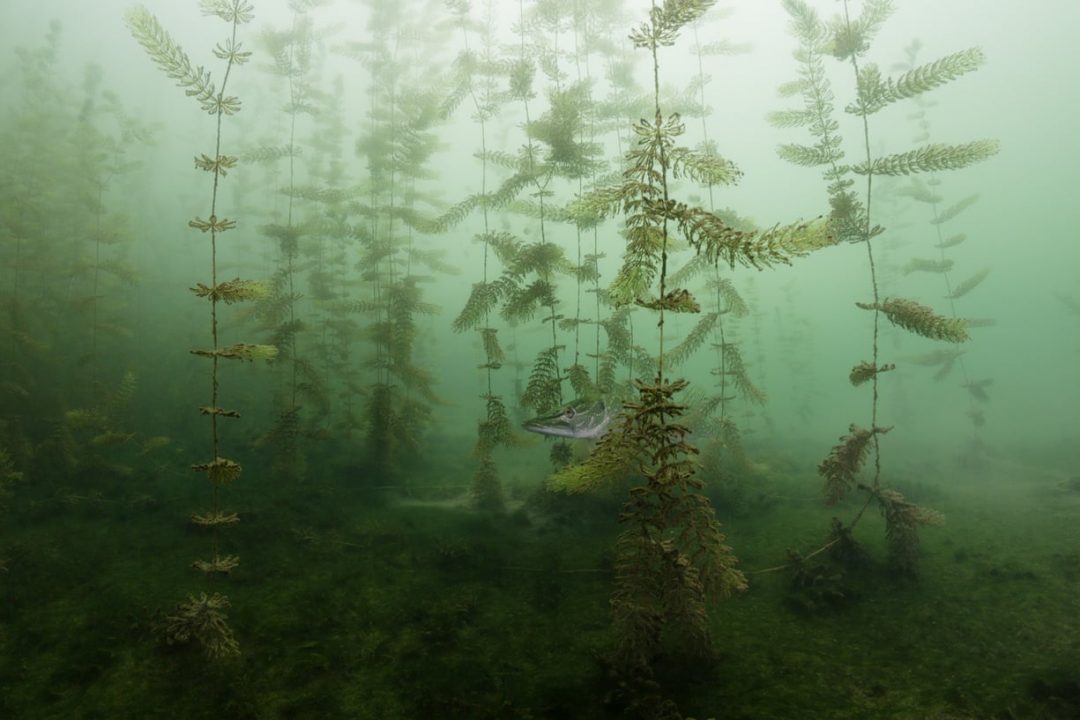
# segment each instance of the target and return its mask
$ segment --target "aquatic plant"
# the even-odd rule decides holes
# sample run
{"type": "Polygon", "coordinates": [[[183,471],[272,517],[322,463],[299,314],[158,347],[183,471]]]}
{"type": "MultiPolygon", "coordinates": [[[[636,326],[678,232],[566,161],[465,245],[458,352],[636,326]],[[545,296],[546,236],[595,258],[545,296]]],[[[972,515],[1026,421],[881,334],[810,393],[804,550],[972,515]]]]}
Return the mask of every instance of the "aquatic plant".
{"type": "MultiPolygon", "coordinates": [[[[70,260],[78,256],[74,233],[56,208],[61,207],[68,192],[75,196],[74,173],[68,159],[80,154],[64,140],[71,136],[74,124],[68,95],[57,74],[62,25],[54,20],[40,45],[15,47],[16,65],[10,69],[0,125],[0,257],[4,280],[0,293],[0,444],[7,449],[12,464],[22,472],[34,473],[35,447],[52,434],[55,419],[63,410],[62,398],[52,391],[58,373],[58,353],[51,351],[53,330],[61,337],[78,329],[60,321],[68,312],[49,312],[61,295],[55,291],[57,280],[71,272],[70,260]]],[[[75,394],[81,391],[77,387],[63,388],[75,394]]]]}
{"type": "MultiPolygon", "coordinates": [[[[219,363],[223,360],[249,361],[273,358],[278,350],[274,346],[240,343],[224,346],[219,343],[219,305],[254,300],[265,294],[265,284],[239,278],[219,281],[217,259],[219,236],[236,228],[238,220],[218,215],[219,182],[238,164],[238,157],[222,154],[222,127],[224,118],[239,112],[242,103],[238,97],[226,94],[231,72],[251,57],[237,40],[239,27],[253,19],[253,7],[245,0],[203,0],[200,7],[205,15],[215,16],[229,25],[229,36],[214,47],[214,56],[224,63],[219,86],[205,67],[196,65],[150,12],[140,5],[128,12],[126,20],[130,31],[152,60],[214,119],[213,154],[201,153],[195,157],[195,167],[212,175],[209,212],[206,218],[198,216],[189,222],[190,227],[209,237],[209,284],[200,282],[190,289],[196,296],[207,300],[210,307],[211,347],[191,350],[191,354],[210,361],[210,404],[198,407],[199,413],[209,418],[211,459],[193,465],[191,469],[205,474],[212,487],[211,509],[191,515],[192,523],[212,531],[212,551],[210,560],[195,560],[192,566],[209,576],[227,574],[239,563],[238,556],[220,554],[219,530],[240,520],[237,514],[221,510],[222,489],[239,478],[242,470],[240,463],[221,454],[218,420],[240,418],[240,412],[220,406],[219,363]]],[[[227,598],[216,594],[210,598],[201,595],[199,601],[191,598],[179,616],[197,623],[189,635],[200,641],[211,655],[236,654],[238,649],[219,610],[227,605],[227,598]]]]}
{"type": "Polygon", "coordinates": [[[165,618],[164,633],[165,641],[167,645],[185,644],[195,640],[208,656],[213,659],[220,659],[239,654],[239,645],[235,638],[224,611],[231,606],[226,596],[215,593],[209,596],[205,593],[200,593],[198,597],[190,594],[186,601],[177,606],[174,615],[170,615],[165,618]]]}
{"type": "Polygon", "coordinates": [[[0,269],[0,440],[16,470],[46,483],[76,474],[82,479],[124,475],[131,467],[115,462],[114,450],[130,437],[128,424],[98,431],[75,432],[68,424],[69,415],[87,409],[104,410],[125,373],[104,370],[102,356],[127,357],[132,328],[124,297],[136,281],[136,273],[127,256],[131,235],[124,215],[118,211],[111,185],[140,165],[131,156],[151,139],[150,127],[128,114],[118,96],[108,87],[103,69],[94,63],[86,65],[73,87],[60,61],[62,24],[54,20],[42,43],[13,49],[18,62],[7,71],[9,85],[0,121],[0,269]]]}
{"type": "Polygon", "coordinates": [[[368,224],[360,238],[365,280],[370,284],[370,300],[359,301],[354,308],[373,316],[367,330],[374,354],[367,363],[376,373],[369,390],[366,411],[368,462],[382,476],[402,479],[402,464],[418,455],[435,398],[432,374],[419,363],[416,351],[421,336],[417,328],[417,317],[436,313],[437,307],[423,300],[422,284],[429,278],[419,270],[449,274],[457,271],[443,260],[441,252],[416,245],[417,234],[433,229],[430,220],[419,211],[419,205],[427,200],[417,185],[427,176],[429,159],[437,147],[435,130],[441,119],[442,92],[437,71],[439,37],[426,19],[433,10],[424,3],[405,5],[370,2],[369,28],[373,41],[356,45],[352,52],[370,71],[368,126],[356,142],[356,152],[367,161],[367,206],[362,209],[368,224]],[[397,38],[407,35],[418,42],[406,57],[397,38]]]}
{"type": "MultiPolygon", "coordinates": [[[[460,222],[473,208],[482,207],[485,229],[480,238],[484,245],[484,282],[474,284],[466,304],[454,322],[455,331],[477,328],[482,321],[487,345],[496,339],[489,322],[491,312],[498,308],[501,318],[512,326],[533,320],[541,308],[547,312],[539,321],[550,328],[550,343],[537,353],[524,388],[518,393],[521,406],[544,414],[562,404],[563,384],[569,377],[561,366],[560,355],[566,348],[559,340],[559,329],[569,329],[572,324],[558,309],[556,275],[575,272],[561,247],[552,241],[551,221],[568,218],[553,200],[552,183],[559,178],[578,178],[587,170],[594,147],[581,141],[583,86],[563,90],[559,83],[558,57],[542,44],[543,33],[526,33],[530,27],[541,28],[555,19],[542,13],[540,17],[527,16],[523,1],[518,4],[518,46],[506,57],[497,59],[489,49],[483,58],[465,56],[461,69],[467,72],[458,95],[473,94],[474,105],[481,108],[471,76],[486,77],[481,151],[483,191],[457,203],[435,223],[441,229],[460,222]],[[524,119],[525,141],[515,154],[488,148],[485,125],[496,108],[495,97],[520,102],[524,119]],[[510,232],[491,232],[489,212],[506,206],[537,221],[539,240],[526,243],[510,232]],[[530,104],[535,98],[536,58],[554,85],[549,91],[550,109],[534,119],[530,104]],[[488,166],[500,166],[511,173],[493,192],[486,191],[488,166]],[[493,252],[504,268],[498,279],[488,281],[488,255],[493,252]],[[500,94],[490,85],[496,76],[507,76],[510,90],[500,94]],[[522,201],[518,197],[531,187],[530,200],[522,201]]],[[[564,441],[554,443],[551,456],[556,465],[564,464],[569,451],[564,441]]],[[[466,5],[456,3],[459,19],[466,5]]],[[[562,12],[554,4],[545,11],[562,12]]]]}
{"type": "MultiPolygon", "coordinates": [[[[761,405],[765,402],[766,395],[751,379],[743,354],[741,343],[736,339],[733,325],[750,314],[750,307],[735,285],[733,278],[723,275],[720,263],[707,263],[704,256],[698,255],[676,273],[676,282],[683,283],[698,274],[707,274],[706,289],[711,299],[712,310],[704,314],[671,355],[679,361],[687,359],[708,339],[716,359],[710,372],[715,378],[716,392],[706,394],[694,407],[695,423],[706,436],[717,439],[705,448],[706,452],[724,453],[737,465],[745,465],[746,460],[739,427],[734,418],[729,404],[738,396],[749,403],[761,405]]],[[[707,100],[706,89],[712,78],[705,72],[705,58],[712,56],[730,56],[746,52],[747,46],[722,37],[715,31],[710,32],[711,41],[703,44],[701,37],[703,27],[710,18],[715,20],[726,19],[731,10],[714,8],[707,15],[697,18],[690,26],[693,36],[692,52],[698,70],[688,90],[697,92],[688,108],[690,116],[699,118],[702,141],[696,150],[705,154],[718,154],[716,144],[710,137],[709,129],[712,110],[707,100]]],[[[729,211],[720,212],[731,227],[751,229],[753,224],[729,211]]],[[[706,182],[709,212],[717,213],[714,183],[706,182]]]]}
{"type": "MultiPolygon", "coordinates": [[[[304,399],[306,426],[297,428],[304,441],[327,438],[334,430],[347,437],[362,429],[361,398],[366,392],[364,370],[354,359],[355,346],[361,338],[361,327],[356,317],[356,300],[350,281],[351,254],[358,232],[348,204],[354,195],[345,154],[347,130],[344,112],[345,82],[339,74],[325,89],[310,79],[304,81],[304,103],[298,104],[297,113],[310,116],[311,131],[301,148],[294,135],[289,147],[262,146],[241,154],[244,162],[274,162],[304,150],[306,183],[298,183],[291,163],[289,186],[283,190],[291,201],[303,201],[306,211],[300,225],[305,242],[298,244],[298,251],[306,254],[301,264],[293,269],[293,275],[307,269],[306,299],[315,318],[305,329],[309,330],[310,359],[296,354],[297,396],[304,399]]],[[[298,42],[307,49],[294,49],[306,59],[307,74],[316,75],[319,69],[310,46],[317,33],[306,14],[297,18],[296,27],[276,35],[279,49],[285,42],[285,68],[289,67],[288,50],[298,42]]],[[[271,326],[280,325],[283,331],[291,327],[283,311],[292,303],[270,302],[257,305],[254,315],[271,326]]],[[[275,292],[275,284],[284,288],[283,275],[275,274],[268,299],[286,300],[289,292],[275,292]]],[[[275,443],[273,428],[261,441],[265,444],[275,443]]],[[[289,415],[281,414],[278,420],[285,421],[289,415]]],[[[307,3],[296,7],[309,8],[307,3]]]]}
{"type": "Polygon", "coordinates": [[[122,295],[123,287],[137,284],[139,276],[125,254],[133,239],[124,214],[110,211],[107,196],[111,184],[140,166],[140,162],[131,158],[132,151],[151,143],[152,129],[126,112],[115,93],[102,89],[104,71],[96,65],[88,65],[84,73],[83,98],[73,145],[84,149],[75,159],[85,190],[76,196],[82,205],[87,225],[81,234],[92,246],[92,252],[84,253],[75,266],[74,278],[83,289],[74,302],[75,315],[89,332],[88,350],[76,360],[79,366],[86,369],[89,379],[88,387],[100,393],[100,338],[104,335],[112,339],[128,336],[132,332],[124,325],[122,295]]]}
{"type": "MultiPolygon", "coordinates": [[[[668,360],[672,367],[686,362],[705,344],[713,351],[714,363],[709,372],[715,379],[715,391],[703,391],[693,401],[689,422],[696,432],[713,440],[704,448],[705,452],[724,455],[723,464],[746,465],[746,457],[741,438],[742,433],[734,417],[732,404],[738,397],[750,404],[762,405],[766,400],[765,394],[752,379],[735,332],[735,323],[750,313],[749,305],[735,285],[733,278],[724,275],[718,263],[709,262],[707,256],[698,254],[672,274],[672,282],[681,285],[705,275],[705,290],[711,307],[669,352],[668,360]]],[[[749,229],[751,225],[730,212],[717,212],[734,227],[749,229]]],[[[721,458],[711,458],[713,467],[719,467],[721,458]]],[[[716,152],[703,147],[702,152],[716,152]]]]}
{"type": "Polygon", "coordinates": [[[84,484],[116,476],[130,475],[131,468],[116,461],[115,455],[125,446],[134,447],[137,443],[131,409],[137,387],[137,374],[132,370],[127,370],[116,385],[107,391],[103,388],[98,389],[96,404],[64,411],[63,419],[58,428],[59,437],[50,444],[52,450],[60,453],[63,462],[69,469],[68,477],[78,477],[84,484]]]}
{"type": "Polygon", "coordinates": [[[467,96],[472,106],[471,117],[479,132],[480,191],[452,209],[436,222],[440,229],[449,228],[452,222],[464,219],[465,213],[475,207],[479,208],[482,222],[481,231],[473,238],[482,244],[482,267],[480,281],[474,284],[468,302],[452,323],[455,331],[475,330],[479,332],[483,357],[479,367],[485,373],[484,414],[478,425],[473,454],[477,464],[470,491],[474,503],[478,508],[490,511],[502,510],[504,504],[503,489],[494,455],[495,448],[514,444],[514,435],[506,406],[501,394],[496,392],[494,377],[506,359],[498,335],[499,328],[492,325],[492,311],[500,289],[490,281],[491,267],[495,259],[494,242],[506,244],[506,235],[497,238],[492,229],[492,212],[499,204],[498,195],[488,191],[489,164],[488,151],[489,126],[500,105],[499,82],[504,74],[495,52],[495,21],[491,0],[485,4],[483,20],[477,23],[469,18],[470,5],[463,0],[449,5],[461,30],[464,48],[455,61],[457,91],[444,107],[449,112],[458,98],[467,96]],[[470,46],[470,29],[475,25],[482,47],[478,53],[470,46]]]}
{"type": "MultiPolygon", "coordinates": [[[[611,391],[599,388],[600,379],[602,314],[601,274],[599,265],[606,255],[599,250],[600,224],[594,217],[572,217],[575,228],[576,261],[573,270],[576,284],[575,313],[573,318],[563,318],[563,327],[574,331],[573,362],[569,369],[570,381],[578,397],[611,391]],[[582,361],[582,327],[592,325],[593,335],[592,351],[584,353],[593,360],[591,379],[582,361]],[[584,294],[593,294],[592,318],[584,316],[584,294]],[[586,243],[591,234],[591,252],[583,253],[583,239],[586,243]]],[[[611,25],[612,8],[590,3],[575,3],[569,8],[573,38],[572,60],[576,76],[575,87],[580,89],[579,111],[584,119],[577,124],[579,147],[598,147],[599,103],[596,98],[591,59],[594,46],[604,41],[603,25],[611,25]]],[[[586,180],[589,189],[596,188],[602,167],[598,152],[594,152],[587,173],[578,173],[576,194],[580,196],[586,189],[586,180]]]]}
{"type": "MultiPolygon", "coordinates": [[[[958,319],[957,302],[979,287],[990,274],[991,269],[987,266],[968,274],[963,280],[957,281],[954,276],[951,255],[954,249],[969,241],[967,233],[954,231],[954,220],[978,201],[978,194],[971,194],[951,203],[942,188],[943,182],[936,172],[929,172],[924,182],[919,175],[912,175],[896,193],[928,208],[930,217],[928,223],[933,229],[931,236],[938,256],[932,260],[937,266],[948,303],[950,319],[958,319]]],[[[979,432],[986,422],[985,409],[990,399],[988,388],[993,382],[993,377],[976,378],[970,373],[968,353],[939,355],[929,366],[937,369],[933,379],[942,380],[957,366],[961,376],[959,384],[965,391],[967,409],[966,414],[971,424],[972,435],[967,457],[974,459],[974,454],[984,450],[979,432]]],[[[916,142],[926,142],[933,136],[929,112],[933,104],[921,92],[910,99],[917,109],[907,117],[917,126],[916,142]]],[[[922,44],[916,39],[905,48],[905,60],[896,66],[907,73],[919,70],[917,61],[922,44]]],[[[967,328],[991,324],[992,320],[966,318],[967,328]]],[[[973,64],[977,64],[981,54],[978,50],[967,52],[973,64]]],[[[912,264],[923,259],[914,257],[912,264]]]]}
{"type": "Polygon", "coordinates": [[[822,167],[831,209],[829,222],[839,240],[861,244],[866,248],[872,301],[855,304],[873,315],[871,358],[854,365],[849,375],[853,387],[869,383],[871,392],[869,428],[853,424],[819,466],[827,502],[834,505],[856,487],[867,495],[864,504],[849,525],[854,526],[870,503],[876,502],[885,519],[891,565],[899,576],[913,576],[917,571],[917,527],[941,522],[941,515],[909,502],[882,482],[880,437],[892,428],[879,424],[879,375],[895,370],[895,365],[880,360],[879,333],[882,316],[896,326],[927,338],[956,343],[969,339],[965,320],[941,315],[928,306],[907,298],[881,297],[873,241],[885,231],[872,220],[874,176],[904,176],[962,168],[986,159],[996,152],[996,143],[987,139],[951,145],[932,142],[905,152],[874,157],[871,147],[870,116],[902,100],[918,96],[976,69],[983,59],[979,49],[967,50],[909,70],[894,78],[885,78],[875,64],[862,62],[881,26],[893,12],[891,0],[866,0],[861,16],[852,19],[847,0],[843,0],[843,15],[827,23],[820,20],[816,12],[804,0],[784,0],[784,8],[792,19],[791,30],[800,43],[794,55],[800,66],[798,78],[781,89],[782,96],[802,96],[803,107],[771,113],[770,120],[776,127],[805,127],[813,139],[814,145],[786,144],[779,147],[781,158],[805,167],[822,167]],[[846,163],[839,122],[834,118],[835,96],[825,71],[825,58],[830,57],[851,65],[856,97],[844,110],[862,120],[862,142],[855,146],[864,158],[857,163],[846,163]],[[872,476],[865,483],[858,478],[861,468],[872,460],[872,476]],[[856,176],[866,178],[862,195],[855,188],[856,176]]]}
{"type": "Polygon", "coordinates": [[[260,440],[258,445],[268,447],[272,455],[272,471],[277,479],[295,481],[303,478],[305,466],[303,442],[305,419],[300,400],[306,400],[308,420],[327,402],[323,378],[301,350],[298,338],[309,328],[299,308],[302,297],[298,281],[303,243],[310,240],[316,228],[298,218],[297,161],[302,149],[296,140],[301,116],[315,115],[315,107],[311,101],[313,37],[314,31],[306,3],[294,3],[291,27],[283,30],[266,29],[260,36],[261,44],[272,62],[268,67],[269,73],[283,80],[288,97],[283,109],[287,116],[287,141],[279,148],[287,163],[283,193],[286,197],[284,215],[260,228],[261,233],[276,243],[279,255],[277,269],[256,309],[263,330],[269,333],[269,343],[278,348],[278,355],[272,365],[278,370],[273,424],[260,440]]]}
{"type": "MultiPolygon", "coordinates": [[[[531,32],[523,0],[518,0],[518,51],[510,73],[510,93],[512,98],[520,102],[524,118],[525,140],[514,161],[516,174],[524,177],[535,201],[528,211],[538,221],[539,241],[521,245],[514,262],[509,268],[517,279],[503,305],[503,317],[512,322],[531,320],[540,306],[546,308],[547,314],[540,322],[550,325],[550,345],[538,353],[531,369],[525,390],[519,399],[521,406],[542,413],[550,412],[562,404],[564,375],[559,357],[565,346],[558,339],[558,323],[563,317],[556,309],[558,302],[555,275],[569,272],[570,266],[561,247],[550,240],[549,217],[555,208],[550,208],[551,184],[558,175],[584,171],[585,156],[574,131],[580,119],[573,101],[560,88],[557,56],[542,44],[543,33],[531,32]],[[551,106],[546,116],[534,120],[530,103],[536,96],[534,85],[537,67],[534,58],[538,59],[541,68],[553,83],[550,95],[551,106]]],[[[567,444],[559,439],[551,448],[551,460],[556,467],[564,466],[569,454],[567,444]]],[[[557,11],[557,4],[548,7],[557,11]]]]}
{"type": "Polygon", "coordinates": [[[693,655],[708,652],[707,602],[747,586],[696,474],[696,448],[686,440],[690,430],[680,419],[686,408],[676,397],[688,383],[667,378],[671,348],[666,346],[665,322],[669,313],[699,313],[700,306],[689,290],[670,284],[669,255],[674,240],[680,236],[710,262],[766,268],[832,243],[823,221],[780,226],[762,232],[737,230],[718,214],[676,199],[672,182],[679,178],[719,185],[734,183],[740,173],[734,164],[713,153],[701,152],[676,145],[685,128],[678,114],[664,114],[660,96],[660,47],[673,46],[684,27],[698,18],[713,4],[710,0],[668,0],[662,4],[653,3],[647,20],[632,30],[631,41],[650,55],[653,85],[652,119],[643,119],[634,125],[635,147],[626,153],[622,182],[588,192],[580,202],[597,216],[624,214],[626,245],[620,268],[609,289],[615,304],[649,309],[657,314],[658,341],[653,379],[635,381],[638,399],[624,404],[624,413],[586,462],[557,473],[552,482],[559,487],[577,489],[625,474],[628,465],[643,481],[632,488],[620,519],[625,528],[616,542],[616,578],[612,606],[617,645],[615,665],[623,676],[647,682],[658,654],[675,642],[680,654],[693,655]]]}

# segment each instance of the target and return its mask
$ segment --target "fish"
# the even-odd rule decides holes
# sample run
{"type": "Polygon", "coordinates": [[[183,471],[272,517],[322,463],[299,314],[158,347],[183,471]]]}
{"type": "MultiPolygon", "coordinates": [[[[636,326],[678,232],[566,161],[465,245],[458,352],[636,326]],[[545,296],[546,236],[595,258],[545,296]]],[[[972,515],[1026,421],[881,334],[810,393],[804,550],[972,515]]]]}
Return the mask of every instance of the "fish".
{"type": "Polygon", "coordinates": [[[580,439],[599,439],[608,431],[613,415],[609,404],[603,399],[577,399],[564,406],[557,412],[527,420],[522,427],[527,431],[550,436],[580,439]]]}

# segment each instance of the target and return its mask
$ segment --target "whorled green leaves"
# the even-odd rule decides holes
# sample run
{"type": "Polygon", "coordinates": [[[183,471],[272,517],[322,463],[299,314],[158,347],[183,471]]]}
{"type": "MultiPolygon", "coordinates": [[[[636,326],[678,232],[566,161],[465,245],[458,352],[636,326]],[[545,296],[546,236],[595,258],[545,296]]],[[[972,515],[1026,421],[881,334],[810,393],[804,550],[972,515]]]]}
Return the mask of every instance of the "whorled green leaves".
{"type": "Polygon", "coordinates": [[[829,25],[830,37],[827,49],[837,59],[844,60],[862,55],[869,47],[871,41],[885,21],[894,11],[892,0],[864,0],[861,13],[859,17],[849,21],[844,17],[838,17],[829,25]]]}
{"type": "Polygon", "coordinates": [[[653,49],[659,46],[669,46],[673,45],[681,29],[699,18],[715,4],[715,0],[665,0],[662,5],[654,6],[650,13],[650,19],[631,32],[630,37],[635,47],[653,49]]]}
{"type": "Polygon", "coordinates": [[[200,0],[200,10],[205,15],[214,15],[229,23],[244,24],[254,19],[254,7],[245,0],[200,0]]]}

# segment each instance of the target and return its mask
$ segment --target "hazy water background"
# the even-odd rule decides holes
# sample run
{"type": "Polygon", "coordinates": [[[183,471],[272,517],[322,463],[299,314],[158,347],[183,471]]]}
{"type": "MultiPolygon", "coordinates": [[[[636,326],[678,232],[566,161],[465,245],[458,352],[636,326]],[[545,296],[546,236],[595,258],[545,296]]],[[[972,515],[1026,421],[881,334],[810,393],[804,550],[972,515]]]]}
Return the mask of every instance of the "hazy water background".
{"type": "MultiPolygon", "coordinates": [[[[1076,124],[1080,103],[1073,76],[1080,63],[1080,5],[1062,0],[1028,2],[902,1],[874,44],[873,56],[886,70],[914,37],[923,41],[922,62],[977,44],[988,57],[984,67],[929,95],[933,139],[945,143],[995,137],[1001,152],[989,161],[942,177],[947,204],[976,192],[981,199],[956,220],[970,240],[954,252],[959,279],[985,266],[993,269],[987,281],[960,305],[965,316],[995,319],[996,326],[975,330],[964,359],[973,375],[995,379],[980,438],[1002,460],[1076,474],[1078,461],[1080,320],[1056,295],[1080,299],[1080,237],[1075,172],[1080,163],[1076,124]]],[[[17,94],[14,47],[40,44],[54,19],[62,23],[59,70],[77,97],[86,62],[101,66],[104,82],[134,115],[158,126],[156,145],[138,152],[144,166],[116,181],[107,204],[130,215],[137,239],[130,249],[142,281],[127,292],[132,338],[112,368],[133,367],[138,374],[140,412],[157,434],[173,436],[179,472],[203,448],[205,429],[190,407],[206,390],[205,368],[186,353],[206,341],[205,309],[186,289],[206,277],[206,244],[186,224],[207,206],[207,176],[191,168],[191,156],[210,151],[212,120],[151,64],[123,24],[127,1],[4,0],[0,5],[0,92],[7,115],[17,94]]],[[[754,321],[745,321],[740,334],[754,375],[770,398],[762,413],[745,419],[759,458],[768,463],[769,450],[794,451],[809,470],[851,422],[868,423],[866,394],[847,383],[849,367],[868,355],[869,316],[853,302],[870,299],[863,248],[831,247],[773,271],[736,270],[735,283],[752,297],[754,321]]],[[[775,91],[796,72],[785,15],[777,2],[730,2],[731,16],[708,27],[752,49],[747,54],[712,59],[707,93],[710,135],[745,174],[737,186],[717,190],[717,202],[765,226],[820,215],[828,206],[817,171],[792,166],[776,158],[776,145],[806,138],[768,125],[766,113],[792,105],[775,91]]],[[[484,382],[476,367],[481,351],[475,333],[454,334],[449,325],[479,275],[475,216],[447,234],[417,238],[422,246],[444,249],[461,273],[425,287],[426,299],[445,310],[420,322],[419,358],[434,373],[440,398],[431,432],[433,447],[447,448],[446,466],[467,466],[484,382]]],[[[936,384],[927,370],[903,362],[935,345],[886,325],[882,356],[902,367],[883,384],[882,424],[897,426],[882,452],[902,467],[941,468],[964,448],[971,434],[966,398],[955,378],[936,384]]],[[[283,199],[259,172],[240,170],[225,181],[223,204],[253,207],[238,232],[223,239],[223,274],[259,277],[273,273],[277,254],[254,229],[282,207],[283,199]]],[[[363,130],[368,78],[359,63],[335,55],[335,45],[365,37],[366,10],[359,3],[333,2],[314,12],[316,26],[328,29],[321,80],[343,77],[347,121],[355,132],[342,147],[352,180],[364,180],[365,161],[352,153],[355,133],[363,130]]],[[[224,145],[231,152],[251,141],[281,144],[285,122],[277,82],[259,71],[259,56],[238,70],[233,88],[245,109],[225,127],[224,145]]],[[[442,145],[427,186],[450,204],[478,189],[477,132],[463,110],[438,131],[442,145]]],[[[934,253],[924,208],[910,205],[897,215],[883,205],[877,218],[891,231],[881,239],[883,263],[898,269],[909,258],[934,253]]],[[[194,3],[157,0],[146,5],[193,57],[204,58],[222,33],[220,22],[200,16],[194,3]]],[[[227,367],[224,384],[235,405],[268,412],[270,372],[227,367]]],[[[874,152],[900,152],[913,144],[906,108],[893,109],[874,122],[874,152]]],[[[939,276],[894,274],[886,291],[945,308],[939,276]]],[[[505,457],[508,476],[531,488],[545,475],[542,444],[505,457]]],[[[688,40],[662,53],[663,73],[682,87],[697,71],[688,40]]],[[[257,52],[255,37],[261,27],[285,27],[291,20],[284,2],[258,2],[245,44],[257,52]]],[[[499,147],[511,152],[523,142],[518,108],[509,104],[500,114],[499,147]]],[[[622,247],[616,222],[601,229],[604,278],[611,279],[622,247]]],[[[514,330],[520,358],[527,363],[547,341],[544,327],[514,330]]],[[[705,387],[711,360],[702,352],[679,373],[705,387]]],[[[249,443],[263,429],[256,422],[226,429],[226,442],[249,443]]],[[[850,84],[847,67],[831,67],[841,108],[850,84]]],[[[573,231],[557,225],[553,241],[571,251],[573,231]]],[[[506,34],[518,4],[497,2],[506,34]]],[[[456,33],[439,50],[449,60],[461,48],[456,33]]],[[[513,217],[509,225],[526,234],[536,232],[533,222],[513,217]]],[[[499,375],[502,392],[512,394],[511,371],[499,375]]],[[[696,118],[687,121],[689,141],[701,137],[696,118]]],[[[569,280],[562,287],[564,308],[574,300],[569,280]]],[[[849,116],[843,135],[854,139],[858,130],[849,116]]],[[[635,23],[645,3],[627,3],[635,23]]],[[[676,317],[669,327],[685,331],[690,321],[676,317]]],[[[299,143],[313,128],[302,120],[299,143]]],[[[563,200],[573,192],[567,183],[557,191],[563,200]]],[[[820,2],[823,16],[838,6],[820,2]]]]}
{"type": "MultiPolygon", "coordinates": [[[[991,279],[964,303],[965,313],[998,319],[998,327],[980,331],[968,357],[979,374],[995,377],[994,412],[985,436],[996,444],[1024,443],[1070,427],[1080,394],[1066,377],[1077,346],[1075,321],[1051,293],[1075,291],[1078,254],[1071,173],[1080,154],[1073,129],[1077,98],[1069,89],[1068,72],[1078,59],[1078,9],[1070,2],[1004,3],[903,1],[875,44],[875,60],[887,67],[914,37],[924,41],[923,60],[975,45],[986,50],[986,66],[930,97],[939,103],[931,112],[934,136],[942,141],[999,138],[1002,151],[990,162],[944,177],[946,191],[955,199],[977,191],[982,200],[962,218],[971,241],[958,251],[958,268],[992,267],[991,279]]],[[[134,251],[154,292],[146,301],[182,323],[189,300],[179,290],[200,273],[204,261],[184,225],[203,203],[205,179],[189,167],[189,156],[205,150],[210,123],[144,56],[122,23],[128,2],[6,1],[0,9],[0,36],[11,64],[13,47],[41,41],[54,18],[62,22],[61,64],[76,91],[85,62],[98,63],[105,72],[105,83],[136,114],[163,127],[140,175],[123,179],[141,236],[134,251]]],[[[737,186],[721,190],[717,201],[762,224],[816,216],[824,208],[822,183],[815,173],[778,160],[775,145],[799,139],[764,122],[766,112],[785,106],[775,88],[793,76],[792,41],[779,3],[730,3],[731,16],[712,25],[724,37],[753,47],[749,54],[714,59],[708,91],[711,131],[723,154],[736,162],[746,174],[737,186]]],[[[790,286],[804,315],[814,323],[813,359],[823,373],[809,381],[828,402],[816,404],[819,412],[837,411],[822,422],[833,427],[851,415],[845,402],[861,403],[840,374],[863,350],[865,320],[851,302],[866,295],[863,252],[842,247],[773,272],[739,271],[737,279],[753,276],[761,297],[759,313],[779,306],[779,288],[790,286]]],[[[246,109],[225,132],[225,145],[253,136],[280,137],[282,119],[257,59],[233,80],[246,109]]],[[[439,134],[448,147],[434,159],[447,203],[477,188],[475,163],[468,159],[477,143],[464,111],[439,134]]],[[[195,58],[216,42],[215,25],[186,3],[158,2],[147,6],[195,58]]],[[[424,243],[451,249],[465,273],[434,288],[436,302],[449,308],[461,307],[472,279],[468,271],[479,252],[466,225],[443,237],[424,238],[424,243]]],[[[337,2],[317,11],[317,25],[333,29],[325,46],[364,36],[364,8],[356,3],[337,2]]],[[[343,72],[350,117],[358,124],[364,110],[365,77],[358,63],[329,54],[324,79],[343,72]]],[[[875,150],[905,149],[914,131],[898,109],[874,127],[875,150]]],[[[696,71],[687,41],[663,55],[668,78],[686,80],[696,71]]],[[[444,394],[478,380],[469,364],[440,363],[444,394]]],[[[472,356],[473,337],[450,334],[447,321],[431,325],[439,347],[472,356]]],[[[283,3],[257,5],[253,36],[261,26],[285,27],[290,17],[283,3]]],[[[902,292],[929,300],[937,293],[936,278],[907,277],[902,292]]],[[[956,401],[932,388],[917,397],[924,420],[937,416],[936,404],[956,401]]],[[[925,251],[926,239],[908,227],[902,255],[925,251]]],[[[784,391],[772,386],[770,413],[787,417],[784,391]]],[[[610,260],[620,252],[610,222],[603,233],[610,260]]],[[[183,348],[187,326],[173,328],[171,339],[183,348]]],[[[506,23],[511,23],[517,4],[505,3],[506,23]]],[[[521,138],[510,133],[505,148],[515,148],[521,138]]],[[[701,134],[694,121],[688,123],[688,138],[701,134]]],[[[917,351],[918,340],[903,338],[904,347],[917,351]]],[[[443,51],[450,55],[457,51],[455,36],[443,51]]],[[[837,88],[845,88],[844,67],[839,70],[837,88]]],[[[910,392],[928,384],[913,377],[910,392]]],[[[504,122],[518,123],[511,108],[504,122]]],[[[268,207],[282,201],[268,194],[268,207]]]]}

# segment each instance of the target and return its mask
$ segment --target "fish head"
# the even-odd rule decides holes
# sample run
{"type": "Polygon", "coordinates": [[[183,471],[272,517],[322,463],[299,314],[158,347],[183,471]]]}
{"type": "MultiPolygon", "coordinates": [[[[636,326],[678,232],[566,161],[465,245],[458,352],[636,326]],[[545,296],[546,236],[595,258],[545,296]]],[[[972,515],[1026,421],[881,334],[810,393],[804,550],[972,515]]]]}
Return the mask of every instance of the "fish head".
{"type": "Polygon", "coordinates": [[[575,400],[551,414],[537,417],[527,421],[523,426],[527,431],[550,436],[570,438],[597,439],[606,433],[611,421],[610,409],[605,401],[601,400],[575,400]]]}

